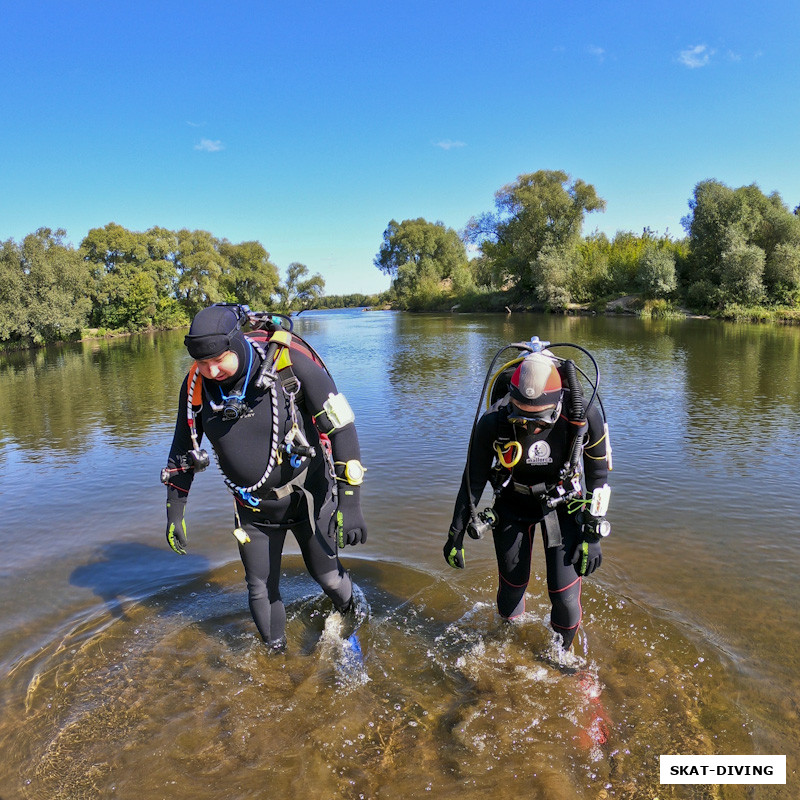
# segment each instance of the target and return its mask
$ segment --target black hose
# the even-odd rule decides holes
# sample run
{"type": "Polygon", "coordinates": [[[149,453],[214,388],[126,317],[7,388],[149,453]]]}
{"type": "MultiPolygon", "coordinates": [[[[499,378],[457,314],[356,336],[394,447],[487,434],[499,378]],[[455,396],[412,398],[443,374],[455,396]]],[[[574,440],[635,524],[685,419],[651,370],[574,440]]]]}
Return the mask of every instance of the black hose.
{"type": "MultiPolygon", "coordinates": [[[[575,365],[575,369],[582,375],[592,387],[593,391],[589,400],[585,405],[584,411],[587,413],[594,403],[599,389],[600,379],[600,372],[599,367],[595,358],[589,351],[582,347],[573,343],[564,342],[562,343],[555,343],[548,346],[552,348],[557,347],[570,347],[578,350],[582,352],[590,359],[595,371],[595,380],[593,381],[587,376],[585,372],[575,365]]],[[[563,358],[558,360],[563,362],[563,358]]]]}
{"type": "Polygon", "coordinates": [[[577,377],[575,361],[567,359],[562,364],[568,387],[570,394],[569,405],[570,403],[570,419],[578,421],[583,420],[586,414],[583,401],[583,394],[581,385],[577,377]]]}
{"type": "Polygon", "coordinates": [[[586,410],[584,406],[582,388],[577,376],[576,365],[570,358],[562,363],[570,395],[569,402],[570,408],[568,417],[577,427],[570,454],[569,466],[572,471],[578,467],[583,447],[584,431],[584,425],[586,417],[586,410]]]}

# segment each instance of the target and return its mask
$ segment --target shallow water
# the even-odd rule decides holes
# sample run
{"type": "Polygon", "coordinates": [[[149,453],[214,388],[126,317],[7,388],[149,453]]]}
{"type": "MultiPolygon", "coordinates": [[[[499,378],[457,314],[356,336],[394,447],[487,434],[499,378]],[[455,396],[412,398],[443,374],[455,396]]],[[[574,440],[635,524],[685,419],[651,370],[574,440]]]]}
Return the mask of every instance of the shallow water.
{"type": "Polygon", "coordinates": [[[321,352],[356,411],[367,474],[363,506],[371,534],[367,545],[343,552],[358,588],[358,614],[341,619],[306,575],[295,549],[285,557],[283,587],[289,615],[287,653],[269,658],[256,640],[230,524],[230,499],[213,470],[197,478],[189,504],[190,555],[179,559],[163,541],[163,489],[158,482],[177,409],[176,392],[187,365],[178,334],[70,346],[6,359],[0,366],[0,493],[4,561],[0,567],[0,798],[340,798],[481,797],[499,791],[541,798],[795,798],[800,645],[795,569],[800,551],[790,485],[798,470],[799,332],[792,329],[726,326],[700,321],[652,324],[630,319],[469,316],[418,317],[391,313],[327,312],[300,316],[297,329],[321,352]],[[502,625],[493,607],[496,579],[490,542],[467,542],[467,570],[451,571],[440,556],[484,373],[497,347],[533,336],[585,345],[599,358],[614,450],[612,533],[604,548],[604,566],[583,586],[584,624],[572,654],[560,652],[550,632],[539,543],[524,618],[502,625]],[[658,783],[659,754],[787,754],[787,786],[663,786],[658,783]]]}
{"type": "Polygon", "coordinates": [[[267,657],[255,640],[241,587],[241,567],[226,565],[177,588],[166,588],[116,614],[89,615],[42,651],[15,666],[5,688],[17,700],[2,710],[4,763],[24,765],[23,796],[39,798],[118,797],[251,797],[268,788],[271,796],[381,797],[474,796],[491,789],[520,787],[540,797],[633,797],[659,779],[651,752],[705,752],[721,738],[727,750],[748,751],[750,738],[721,664],[710,651],[704,655],[671,626],[593,586],[585,595],[587,626],[603,632],[585,636],[573,656],[558,655],[545,624],[547,610],[541,600],[517,623],[499,626],[491,602],[472,599],[476,590],[489,599],[493,588],[489,577],[474,587],[455,586],[438,574],[382,562],[352,561],[360,596],[356,631],[360,656],[348,642],[354,622],[334,614],[294,557],[286,566],[290,648],[285,655],[267,657]]]}

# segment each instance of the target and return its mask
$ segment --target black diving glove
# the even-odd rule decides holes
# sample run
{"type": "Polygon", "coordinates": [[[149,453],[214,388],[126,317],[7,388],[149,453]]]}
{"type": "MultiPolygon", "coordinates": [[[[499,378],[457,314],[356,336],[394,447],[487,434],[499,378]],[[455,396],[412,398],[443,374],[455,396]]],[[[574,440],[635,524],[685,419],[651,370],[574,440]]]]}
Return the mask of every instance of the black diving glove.
{"type": "Polygon", "coordinates": [[[592,574],[601,564],[602,560],[601,541],[611,532],[611,524],[603,517],[586,516],[581,527],[581,535],[582,539],[573,553],[571,561],[579,575],[584,576],[592,574]]]}
{"type": "Polygon", "coordinates": [[[184,519],[185,503],[178,503],[168,501],[166,506],[167,516],[166,540],[172,550],[180,555],[185,555],[188,537],[185,520],[184,519]]]}
{"type": "Polygon", "coordinates": [[[335,533],[337,545],[340,549],[347,545],[353,546],[367,541],[367,528],[358,499],[345,497],[341,497],[338,509],[331,518],[331,526],[335,533]]]}
{"type": "Polygon", "coordinates": [[[571,561],[579,575],[583,576],[587,576],[593,573],[600,565],[602,561],[602,554],[600,540],[592,541],[584,540],[579,543],[574,552],[571,561]]]}
{"type": "Polygon", "coordinates": [[[443,548],[443,554],[445,559],[449,566],[458,569],[465,569],[465,555],[463,545],[464,532],[456,533],[451,530],[448,535],[447,540],[443,548]]]}

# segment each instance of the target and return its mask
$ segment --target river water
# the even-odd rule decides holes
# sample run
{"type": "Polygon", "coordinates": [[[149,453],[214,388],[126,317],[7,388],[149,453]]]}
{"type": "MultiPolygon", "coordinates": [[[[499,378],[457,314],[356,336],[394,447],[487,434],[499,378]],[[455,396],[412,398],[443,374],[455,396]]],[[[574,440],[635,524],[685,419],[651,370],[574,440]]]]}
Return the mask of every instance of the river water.
{"type": "Polygon", "coordinates": [[[0,792],[2,800],[244,798],[484,798],[490,793],[553,800],[587,798],[797,798],[800,535],[796,507],[800,428],[800,329],[693,320],[652,322],[623,317],[416,315],[354,310],[302,314],[295,327],[321,353],[356,413],[367,477],[362,497],[370,540],[343,553],[359,597],[357,618],[342,621],[306,574],[296,549],[289,546],[283,567],[289,646],[284,656],[268,657],[255,636],[231,525],[232,501],[213,467],[197,478],[188,504],[189,556],[177,557],[164,542],[164,492],[158,477],[171,440],[180,383],[189,363],[179,332],[76,344],[5,357],[0,363],[0,792]],[[601,569],[583,583],[584,622],[572,655],[560,654],[552,639],[539,540],[525,616],[513,624],[501,624],[495,612],[496,573],[491,542],[466,540],[467,569],[451,571],[441,555],[485,371],[499,346],[532,337],[580,343],[597,357],[614,450],[612,524],[601,569]],[[660,785],[659,754],[787,755],[787,785],[660,785]],[[347,642],[356,623],[360,654],[347,642]]]}

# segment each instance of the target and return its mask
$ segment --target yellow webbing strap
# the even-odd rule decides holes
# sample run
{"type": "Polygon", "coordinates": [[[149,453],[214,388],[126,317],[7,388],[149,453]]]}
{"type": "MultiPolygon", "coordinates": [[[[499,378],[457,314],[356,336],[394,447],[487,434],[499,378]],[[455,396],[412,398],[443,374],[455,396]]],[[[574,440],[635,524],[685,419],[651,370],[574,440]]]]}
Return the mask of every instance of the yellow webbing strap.
{"type": "Polygon", "coordinates": [[[291,334],[287,331],[283,330],[278,330],[270,338],[270,344],[275,344],[280,345],[274,361],[275,369],[278,371],[292,366],[290,351],[290,346],[292,338],[291,334]]]}

